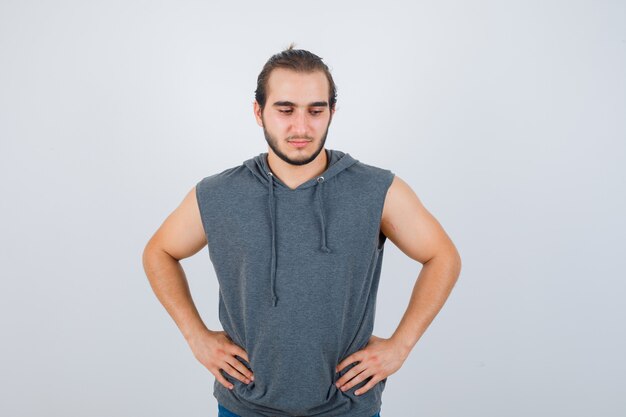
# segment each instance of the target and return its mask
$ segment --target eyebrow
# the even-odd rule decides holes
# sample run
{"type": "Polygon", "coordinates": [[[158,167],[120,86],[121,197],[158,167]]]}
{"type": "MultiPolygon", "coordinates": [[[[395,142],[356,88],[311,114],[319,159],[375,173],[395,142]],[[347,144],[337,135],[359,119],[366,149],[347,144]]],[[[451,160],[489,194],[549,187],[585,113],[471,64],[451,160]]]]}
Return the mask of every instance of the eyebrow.
{"type": "MultiPolygon", "coordinates": [[[[308,104],[308,107],[327,107],[329,102],[325,101],[318,101],[316,102],[312,102],[308,104]]],[[[278,101],[274,103],[273,102],[273,106],[289,106],[296,107],[295,103],[288,101],[278,101]]]]}

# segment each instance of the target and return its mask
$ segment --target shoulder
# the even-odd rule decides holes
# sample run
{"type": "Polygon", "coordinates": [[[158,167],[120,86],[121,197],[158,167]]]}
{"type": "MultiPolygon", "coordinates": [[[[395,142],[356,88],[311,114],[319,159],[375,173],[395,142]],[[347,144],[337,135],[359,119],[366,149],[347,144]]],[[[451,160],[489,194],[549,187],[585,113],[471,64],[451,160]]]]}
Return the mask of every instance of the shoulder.
{"type": "Polygon", "coordinates": [[[211,190],[216,190],[222,187],[231,185],[232,181],[236,181],[242,174],[246,175],[247,168],[242,164],[240,165],[234,166],[223,170],[223,171],[204,177],[196,183],[196,190],[206,191],[211,190]]]}
{"type": "Polygon", "coordinates": [[[415,217],[424,215],[426,210],[417,194],[405,180],[398,176],[394,176],[385,198],[382,217],[382,222],[390,225],[394,224],[396,219],[409,215],[415,217]]]}
{"type": "Polygon", "coordinates": [[[353,172],[362,179],[367,180],[367,184],[384,192],[388,190],[394,180],[395,174],[392,170],[359,161],[350,167],[353,172]]]}

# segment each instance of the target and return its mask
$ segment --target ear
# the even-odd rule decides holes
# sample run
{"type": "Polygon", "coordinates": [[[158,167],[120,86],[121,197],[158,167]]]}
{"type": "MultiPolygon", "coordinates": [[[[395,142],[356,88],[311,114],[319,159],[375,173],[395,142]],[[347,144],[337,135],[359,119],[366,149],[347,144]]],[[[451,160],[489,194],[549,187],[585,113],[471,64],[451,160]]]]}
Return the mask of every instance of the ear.
{"type": "Polygon", "coordinates": [[[259,104],[255,99],[253,103],[253,110],[254,114],[257,124],[261,127],[263,127],[263,122],[261,116],[261,112],[262,114],[261,108],[259,104]]]}

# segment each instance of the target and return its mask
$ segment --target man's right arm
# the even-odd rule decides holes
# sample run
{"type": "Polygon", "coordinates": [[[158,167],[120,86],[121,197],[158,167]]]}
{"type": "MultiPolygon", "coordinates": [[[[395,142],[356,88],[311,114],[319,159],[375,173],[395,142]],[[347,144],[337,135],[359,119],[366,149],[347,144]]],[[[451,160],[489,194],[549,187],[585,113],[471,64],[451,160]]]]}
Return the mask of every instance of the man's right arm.
{"type": "Polygon", "coordinates": [[[186,340],[190,340],[196,333],[208,330],[200,317],[192,298],[184,271],[179,261],[193,255],[201,250],[207,243],[206,237],[201,220],[194,187],[185,197],[183,201],[165,220],[146,245],[143,254],[143,266],[152,288],[158,299],[176,323],[186,340]]]}
{"type": "Polygon", "coordinates": [[[246,351],[241,347],[235,344],[225,331],[210,331],[203,322],[192,299],[185,273],[179,261],[198,253],[207,243],[194,186],[181,203],[166,219],[146,245],[142,257],[144,269],[154,292],[184,336],[195,356],[216,378],[220,383],[231,390],[234,386],[221,374],[220,369],[248,385],[253,375],[242,362],[237,359],[236,355],[250,361],[246,351]]]}

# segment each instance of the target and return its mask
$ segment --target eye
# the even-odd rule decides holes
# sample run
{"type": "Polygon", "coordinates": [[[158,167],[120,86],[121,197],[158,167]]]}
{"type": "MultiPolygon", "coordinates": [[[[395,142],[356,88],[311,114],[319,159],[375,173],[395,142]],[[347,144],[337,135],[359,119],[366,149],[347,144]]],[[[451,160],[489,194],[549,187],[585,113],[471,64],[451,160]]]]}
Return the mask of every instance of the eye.
{"type": "MultiPolygon", "coordinates": [[[[313,110],[309,112],[311,113],[311,114],[316,116],[324,112],[322,111],[324,110],[313,110]]],[[[290,114],[292,113],[292,109],[284,110],[280,110],[279,108],[279,112],[283,113],[284,114],[290,114]]]]}

